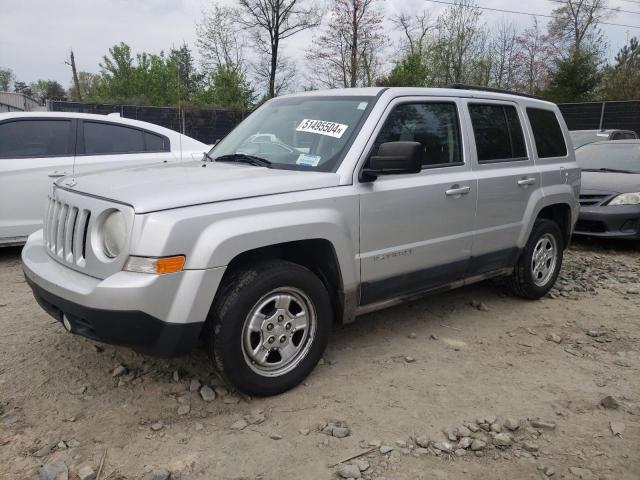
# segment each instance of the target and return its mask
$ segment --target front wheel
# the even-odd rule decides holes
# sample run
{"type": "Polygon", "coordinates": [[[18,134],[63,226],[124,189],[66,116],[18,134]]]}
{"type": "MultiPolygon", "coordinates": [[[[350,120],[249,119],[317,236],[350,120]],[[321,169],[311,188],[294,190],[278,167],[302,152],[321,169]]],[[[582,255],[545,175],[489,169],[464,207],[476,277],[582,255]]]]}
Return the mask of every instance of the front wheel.
{"type": "Polygon", "coordinates": [[[207,333],[208,350],[216,365],[228,381],[247,394],[258,395],[273,395],[289,390],[301,382],[313,369],[321,357],[326,347],[332,322],[332,311],[328,293],[322,281],[307,268],[290,262],[276,260],[263,262],[232,275],[216,300],[212,310],[207,333]]]}
{"type": "Polygon", "coordinates": [[[537,299],[542,297],[550,291],[556,280],[561,268],[563,257],[563,243],[562,234],[558,225],[552,221],[544,219],[536,221],[531,233],[511,276],[507,278],[507,285],[514,294],[521,297],[531,299],[537,299]]]}

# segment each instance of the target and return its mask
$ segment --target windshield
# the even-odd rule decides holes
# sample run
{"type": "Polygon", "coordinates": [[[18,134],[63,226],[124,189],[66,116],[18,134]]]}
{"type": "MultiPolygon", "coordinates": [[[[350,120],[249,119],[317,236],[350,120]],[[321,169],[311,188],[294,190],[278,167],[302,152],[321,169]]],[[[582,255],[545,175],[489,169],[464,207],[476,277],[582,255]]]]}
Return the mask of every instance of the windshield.
{"type": "Polygon", "coordinates": [[[584,170],[598,170],[605,169],[629,171],[635,173],[640,173],[640,142],[628,143],[618,141],[599,144],[587,145],[576,151],[576,159],[580,167],[584,170]]]}
{"type": "Polygon", "coordinates": [[[316,171],[335,171],[339,166],[347,150],[376,98],[368,96],[300,96],[302,97],[282,98],[272,100],[254,112],[208,153],[212,160],[228,161],[244,156],[258,157],[271,162],[270,168],[279,168],[316,171]]]}

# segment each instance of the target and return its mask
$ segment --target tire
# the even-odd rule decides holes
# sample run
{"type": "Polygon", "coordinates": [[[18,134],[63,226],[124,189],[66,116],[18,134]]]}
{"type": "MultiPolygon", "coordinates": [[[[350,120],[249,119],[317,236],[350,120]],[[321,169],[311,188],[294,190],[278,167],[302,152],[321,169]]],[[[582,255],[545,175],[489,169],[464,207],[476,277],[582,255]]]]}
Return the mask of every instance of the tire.
{"type": "Polygon", "coordinates": [[[262,262],[230,276],[216,298],[208,319],[205,337],[208,352],[215,365],[226,379],[239,390],[247,394],[261,396],[275,395],[287,391],[302,382],[314,368],[323,354],[327,344],[333,320],[333,313],[328,292],[321,280],[307,268],[287,261],[272,260],[262,262]],[[308,325],[303,326],[305,317],[308,325]]]}
{"type": "Polygon", "coordinates": [[[514,295],[528,299],[539,299],[548,293],[553,286],[561,269],[563,257],[563,237],[559,226],[553,221],[542,219],[536,221],[529,238],[515,266],[513,273],[505,279],[506,285],[514,295]],[[547,252],[546,257],[539,256],[534,265],[533,258],[537,251],[541,248],[547,251],[546,245],[553,245],[554,250],[553,255],[547,252]],[[541,264],[547,266],[539,269],[534,272],[534,267],[541,264]]]}

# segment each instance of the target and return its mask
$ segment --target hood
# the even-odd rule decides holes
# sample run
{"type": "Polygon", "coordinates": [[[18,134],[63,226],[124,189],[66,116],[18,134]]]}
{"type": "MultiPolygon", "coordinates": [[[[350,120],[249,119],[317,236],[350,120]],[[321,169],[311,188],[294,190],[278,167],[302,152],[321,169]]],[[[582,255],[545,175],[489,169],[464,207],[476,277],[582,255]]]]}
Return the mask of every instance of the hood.
{"type": "Polygon", "coordinates": [[[340,178],[336,173],[314,172],[274,169],[234,163],[192,161],[151,165],[79,175],[75,177],[65,177],[56,182],[58,186],[69,190],[117,201],[133,206],[137,214],[192,205],[244,198],[337,186],[340,178]]]}
{"type": "Polygon", "coordinates": [[[593,192],[612,193],[623,193],[636,192],[640,191],[640,174],[632,173],[592,172],[582,171],[581,182],[581,193],[593,192]]]}

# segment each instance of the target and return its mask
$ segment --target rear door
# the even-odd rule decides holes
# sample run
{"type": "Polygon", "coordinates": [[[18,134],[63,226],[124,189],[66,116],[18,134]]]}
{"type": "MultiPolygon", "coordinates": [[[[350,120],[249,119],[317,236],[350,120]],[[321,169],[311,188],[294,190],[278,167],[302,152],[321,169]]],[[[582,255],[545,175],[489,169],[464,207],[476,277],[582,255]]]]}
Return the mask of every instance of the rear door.
{"type": "Polygon", "coordinates": [[[89,120],[80,120],[75,167],[74,172],[78,174],[108,169],[127,167],[134,165],[176,160],[170,149],[170,142],[167,137],[156,133],[126,125],[109,122],[89,120]]]}
{"type": "Polygon", "coordinates": [[[47,196],[55,179],[71,173],[73,166],[76,122],[72,119],[60,118],[31,118],[11,119],[0,123],[0,243],[7,243],[13,239],[18,241],[41,228],[45,205],[47,196]]]}
{"type": "Polygon", "coordinates": [[[533,192],[540,187],[540,175],[534,161],[532,150],[522,127],[525,123],[524,114],[515,102],[484,100],[467,100],[467,112],[473,138],[474,168],[478,178],[478,203],[471,259],[467,276],[471,277],[513,266],[519,252],[518,243],[523,227],[526,209],[533,192]]]}

